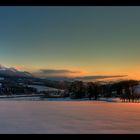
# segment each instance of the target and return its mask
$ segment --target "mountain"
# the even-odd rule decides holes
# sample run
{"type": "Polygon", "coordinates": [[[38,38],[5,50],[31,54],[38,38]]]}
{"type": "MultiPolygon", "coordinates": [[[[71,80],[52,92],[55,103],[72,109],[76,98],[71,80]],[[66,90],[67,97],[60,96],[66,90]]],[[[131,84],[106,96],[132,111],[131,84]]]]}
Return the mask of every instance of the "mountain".
{"type": "Polygon", "coordinates": [[[10,67],[6,67],[2,65],[0,65],[0,77],[8,77],[6,76],[10,77],[8,76],[13,77],[13,76],[20,77],[33,77],[31,76],[33,75],[28,72],[22,71],[18,71],[17,69],[10,67]]]}

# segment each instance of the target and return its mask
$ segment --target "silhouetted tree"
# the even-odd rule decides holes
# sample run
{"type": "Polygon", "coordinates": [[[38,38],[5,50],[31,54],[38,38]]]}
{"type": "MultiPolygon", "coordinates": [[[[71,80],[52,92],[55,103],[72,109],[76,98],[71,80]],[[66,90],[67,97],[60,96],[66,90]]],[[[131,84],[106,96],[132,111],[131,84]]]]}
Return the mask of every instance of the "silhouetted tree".
{"type": "Polygon", "coordinates": [[[92,82],[88,82],[87,85],[87,91],[89,100],[91,100],[92,96],[93,98],[94,92],[94,83],[92,82]]]}
{"type": "Polygon", "coordinates": [[[89,100],[91,100],[91,99],[93,96],[96,101],[98,97],[98,96],[101,92],[101,87],[99,83],[95,82],[94,83],[92,82],[88,82],[87,86],[88,84],[88,88],[87,88],[89,100]]]}
{"type": "Polygon", "coordinates": [[[72,82],[72,83],[69,88],[69,92],[73,93],[71,94],[71,98],[81,98],[85,96],[85,90],[84,85],[82,81],[76,81],[72,82]]]}
{"type": "Polygon", "coordinates": [[[127,99],[130,103],[131,100],[134,101],[133,90],[132,90],[134,86],[138,85],[140,83],[138,81],[134,80],[126,80],[122,81],[119,82],[115,83],[114,84],[115,88],[117,92],[117,93],[123,101],[127,101],[127,99]]]}

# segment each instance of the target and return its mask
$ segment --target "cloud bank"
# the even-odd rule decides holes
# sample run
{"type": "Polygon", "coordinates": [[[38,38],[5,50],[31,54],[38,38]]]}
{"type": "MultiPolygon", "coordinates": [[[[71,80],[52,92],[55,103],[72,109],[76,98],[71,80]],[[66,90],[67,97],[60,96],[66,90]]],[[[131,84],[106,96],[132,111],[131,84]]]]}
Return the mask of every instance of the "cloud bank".
{"type": "Polygon", "coordinates": [[[31,73],[24,71],[20,71],[13,67],[6,67],[2,65],[0,65],[0,76],[18,76],[27,77],[31,76],[30,77],[34,76],[40,78],[45,78],[51,80],[63,80],[72,81],[76,80],[87,81],[102,80],[102,79],[117,78],[115,79],[120,78],[128,76],[126,75],[115,75],[107,76],[101,75],[103,76],[97,75],[81,76],[77,76],[83,72],[79,71],[64,69],[42,69],[33,73],[31,73]]]}
{"type": "Polygon", "coordinates": [[[38,71],[33,73],[35,76],[46,77],[53,77],[51,76],[59,77],[57,76],[61,77],[65,77],[63,76],[67,77],[71,77],[73,75],[77,75],[82,72],[78,71],[64,69],[58,69],[60,70],[56,69],[42,69],[38,71]]]}
{"type": "Polygon", "coordinates": [[[43,69],[39,71],[45,74],[59,74],[72,73],[79,73],[81,71],[75,71],[67,70],[63,69],[61,70],[47,69],[43,69]]]}
{"type": "Polygon", "coordinates": [[[128,76],[126,75],[113,75],[107,76],[101,75],[103,76],[98,75],[92,76],[94,75],[84,76],[79,76],[78,77],[79,73],[83,73],[80,71],[76,71],[64,69],[58,69],[60,70],[54,69],[42,69],[34,73],[35,76],[41,77],[53,80],[81,80],[85,81],[98,80],[103,79],[116,78],[120,78],[128,76]],[[74,74],[78,76],[70,76],[74,74]]]}
{"type": "Polygon", "coordinates": [[[91,76],[77,77],[76,79],[86,80],[99,79],[113,78],[117,78],[126,77],[128,75],[114,75],[110,76],[91,76]]]}

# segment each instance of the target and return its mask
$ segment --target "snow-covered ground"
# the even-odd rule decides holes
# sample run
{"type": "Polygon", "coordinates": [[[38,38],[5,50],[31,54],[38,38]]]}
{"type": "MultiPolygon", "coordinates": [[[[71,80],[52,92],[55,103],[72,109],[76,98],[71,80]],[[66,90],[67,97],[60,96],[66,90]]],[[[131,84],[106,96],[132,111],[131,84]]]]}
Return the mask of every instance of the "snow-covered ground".
{"type": "Polygon", "coordinates": [[[36,88],[38,92],[45,91],[58,91],[59,89],[49,87],[45,86],[37,85],[28,85],[28,87],[36,88]]]}
{"type": "MultiPolygon", "coordinates": [[[[0,101],[89,101],[89,98],[73,99],[69,98],[71,97],[59,98],[45,98],[44,99],[43,94],[34,95],[36,94],[32,95],[33,96],[29,95],[13,95],[9,96],[5,95],[0,96],[0,101]]],[[[113,102],[121,102],[120,98],[99,98],[98,101],[113,102]]]]}
{"type": "Polygon", "coordinates": [[[0,101],[0,133],[16,134],[20,133],[25,134],[30,134],[28,133],[37,134],[46,133],[53,134],[76,134],[74,133],[83,134],[98,134],[109,133],[107,134],[116,133],[128,133],[132,134],[136,133],[140,133],[140,103],[121,103],[98,101],[62,101],[64,102],[56,101],[0,101]]]}

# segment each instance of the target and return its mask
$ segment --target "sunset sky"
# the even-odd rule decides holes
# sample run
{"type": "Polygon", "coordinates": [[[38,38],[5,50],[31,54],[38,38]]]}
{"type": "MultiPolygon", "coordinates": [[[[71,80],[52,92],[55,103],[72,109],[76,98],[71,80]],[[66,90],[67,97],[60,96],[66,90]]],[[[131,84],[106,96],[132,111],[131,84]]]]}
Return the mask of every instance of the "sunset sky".
{"type": "Polygon", "coordinates": [[[86,6],[82,7],[73,6],[59,7],[42,7],[29,7],[31,6],[25,7],[20,6],[18,7],[0,7],[0,64],[11,67],[14,67],[20,70],[30,71],[49,70],[63,70],[58,72],[60,76],[63,72],[71,76],[102,75],[128,75],[129,78],[136,79],[140,79],[140,11],[140,7],[119,7],[115,6],[105,7],[86,6]]]}

